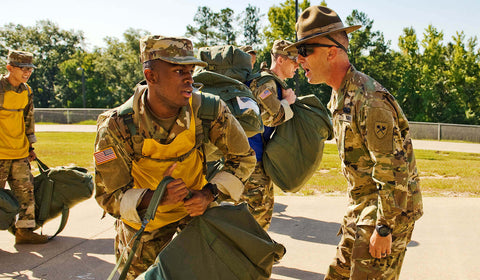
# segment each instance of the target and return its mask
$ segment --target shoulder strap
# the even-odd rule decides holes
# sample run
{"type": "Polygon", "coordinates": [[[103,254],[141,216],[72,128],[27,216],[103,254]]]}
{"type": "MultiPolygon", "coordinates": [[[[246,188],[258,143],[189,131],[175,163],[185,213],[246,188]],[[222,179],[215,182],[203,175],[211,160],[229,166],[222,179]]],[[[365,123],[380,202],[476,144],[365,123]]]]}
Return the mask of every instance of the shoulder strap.
{"type": "Polygon", "coordinates": [[[133,108],[134,96],[132,96],[123,104],[118,108],[118,115],[123,119],[129,130],[131,135],[133,135],[137,134],[137,129],[134,123],[133,119],[133,115],[134,113],[133,108]]]}
{"type": "Polygon", "coordinates": [[[198,111],[198,116],[202,121],[202,125],[205,143],[209,141],[209,135],[211,124],[217,117],[219,113],[218,110],[220,101],[220,97],[212,94],[201,92],[201,104],[198,111]]]}

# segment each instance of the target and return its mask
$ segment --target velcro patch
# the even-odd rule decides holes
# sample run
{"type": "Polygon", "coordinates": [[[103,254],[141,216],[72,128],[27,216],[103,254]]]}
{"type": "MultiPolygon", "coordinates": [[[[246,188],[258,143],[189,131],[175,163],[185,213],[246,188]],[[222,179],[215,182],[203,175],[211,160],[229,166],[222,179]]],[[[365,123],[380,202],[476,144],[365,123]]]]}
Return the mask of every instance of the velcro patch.
{"type": "Polygon", "coordinates": [[[117,157],[112,147],[110,147],[101,151],[97,152],[94,153],[94,157],[97,165],[99,165],[113,160],[117,158],[117,157]]]}
{"type": "Polygon", "coordinates": [[[265,89],[259,96],[260,99],[264,99],[271,95],[272,93],[269,89],[265,89]]]}

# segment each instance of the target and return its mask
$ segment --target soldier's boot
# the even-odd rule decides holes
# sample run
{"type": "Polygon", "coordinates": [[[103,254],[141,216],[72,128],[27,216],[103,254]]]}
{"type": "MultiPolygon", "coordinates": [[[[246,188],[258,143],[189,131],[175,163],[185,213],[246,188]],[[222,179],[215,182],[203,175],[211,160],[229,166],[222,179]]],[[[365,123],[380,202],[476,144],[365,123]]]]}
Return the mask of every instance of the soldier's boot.
{"type": "Polygon", "coordinates": [[[16,232],[15,233],[15,238],[16,244],[43,244],[48,242],[48,237],[45,235],[41,235],[34,232],[32,228],[17,228],[16,232]]]}

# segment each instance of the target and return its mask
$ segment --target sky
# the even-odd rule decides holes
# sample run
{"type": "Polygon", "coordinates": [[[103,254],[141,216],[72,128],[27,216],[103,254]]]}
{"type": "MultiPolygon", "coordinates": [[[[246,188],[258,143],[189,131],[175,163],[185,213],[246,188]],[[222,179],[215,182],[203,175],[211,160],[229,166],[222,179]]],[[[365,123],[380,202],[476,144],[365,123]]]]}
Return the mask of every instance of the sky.
{"type": "MultiPolygon", "coordinates": [[[[267,17],[268,9],[273,6],[279,6],[285,0],[259,0],[255,1],[235,0],[146,0],[142,1],[128,0],[17,0],[13,1],[2,1],[1,6],[3,11],[16,11],[0,14],[0,28],[9,23],[20,24],[26,26],[34,26],[38,20],[49,19],[65,30],[83,31],[87,44],[88,49],[105,46],[103,39],[108,36],[122,39],[122,34],[129,28],[142,29],[158,35],[175,36],[185,36],[186,26],[194,24],[193,18],[199,6],[206,6],[217,12],[228,7],[235,11],[235,15],[239,15],[250,4],[259,8],[263,18],[263,27],[268,24],[267,17]]],[[[457,31],[464,31],[466,39],[477,36],[480,40],[480,18],[477,13],[480,9],[480,0],[365,0],[326,0],[327,5],[338,13],[344,22],[346,18],[355,9],[366,14],[370,19],[374,20],[373,29],[381,31],[384,35],[386,40],[390,40],[392,48],[398,50],[398,37],[402,34],[404,27],[413,27],[417,34],[417,38],[422,39],[424,31],[430,24],[444,33],[444,43],[452,41],[451,37],[455,35],[457,31]]],[[[311,5],[319,5],[322,0],[310,0],[311,5]]]]}

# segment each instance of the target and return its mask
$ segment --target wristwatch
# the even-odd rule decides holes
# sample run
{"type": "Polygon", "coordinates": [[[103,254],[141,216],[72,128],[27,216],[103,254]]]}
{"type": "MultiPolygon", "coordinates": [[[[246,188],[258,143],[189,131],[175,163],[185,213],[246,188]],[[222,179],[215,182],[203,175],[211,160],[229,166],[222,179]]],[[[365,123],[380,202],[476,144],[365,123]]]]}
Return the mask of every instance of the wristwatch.
{"type": "Polygon", "coordinates": [[[217,187],[216,184],[208,183],[202,188],[204,189],[208,189],[212,194],[214,199],[212,200],[215,201],[216,201],[219,195],[219,192],[217,187]]]}
{"type": "Polygon", "coordinates": [[[377,233],[382,237],[385,237],[389,235],[390,233],[391,235],[391,230],[388,226],[384,225],[377,225],[376,228],[377,233]]]}

